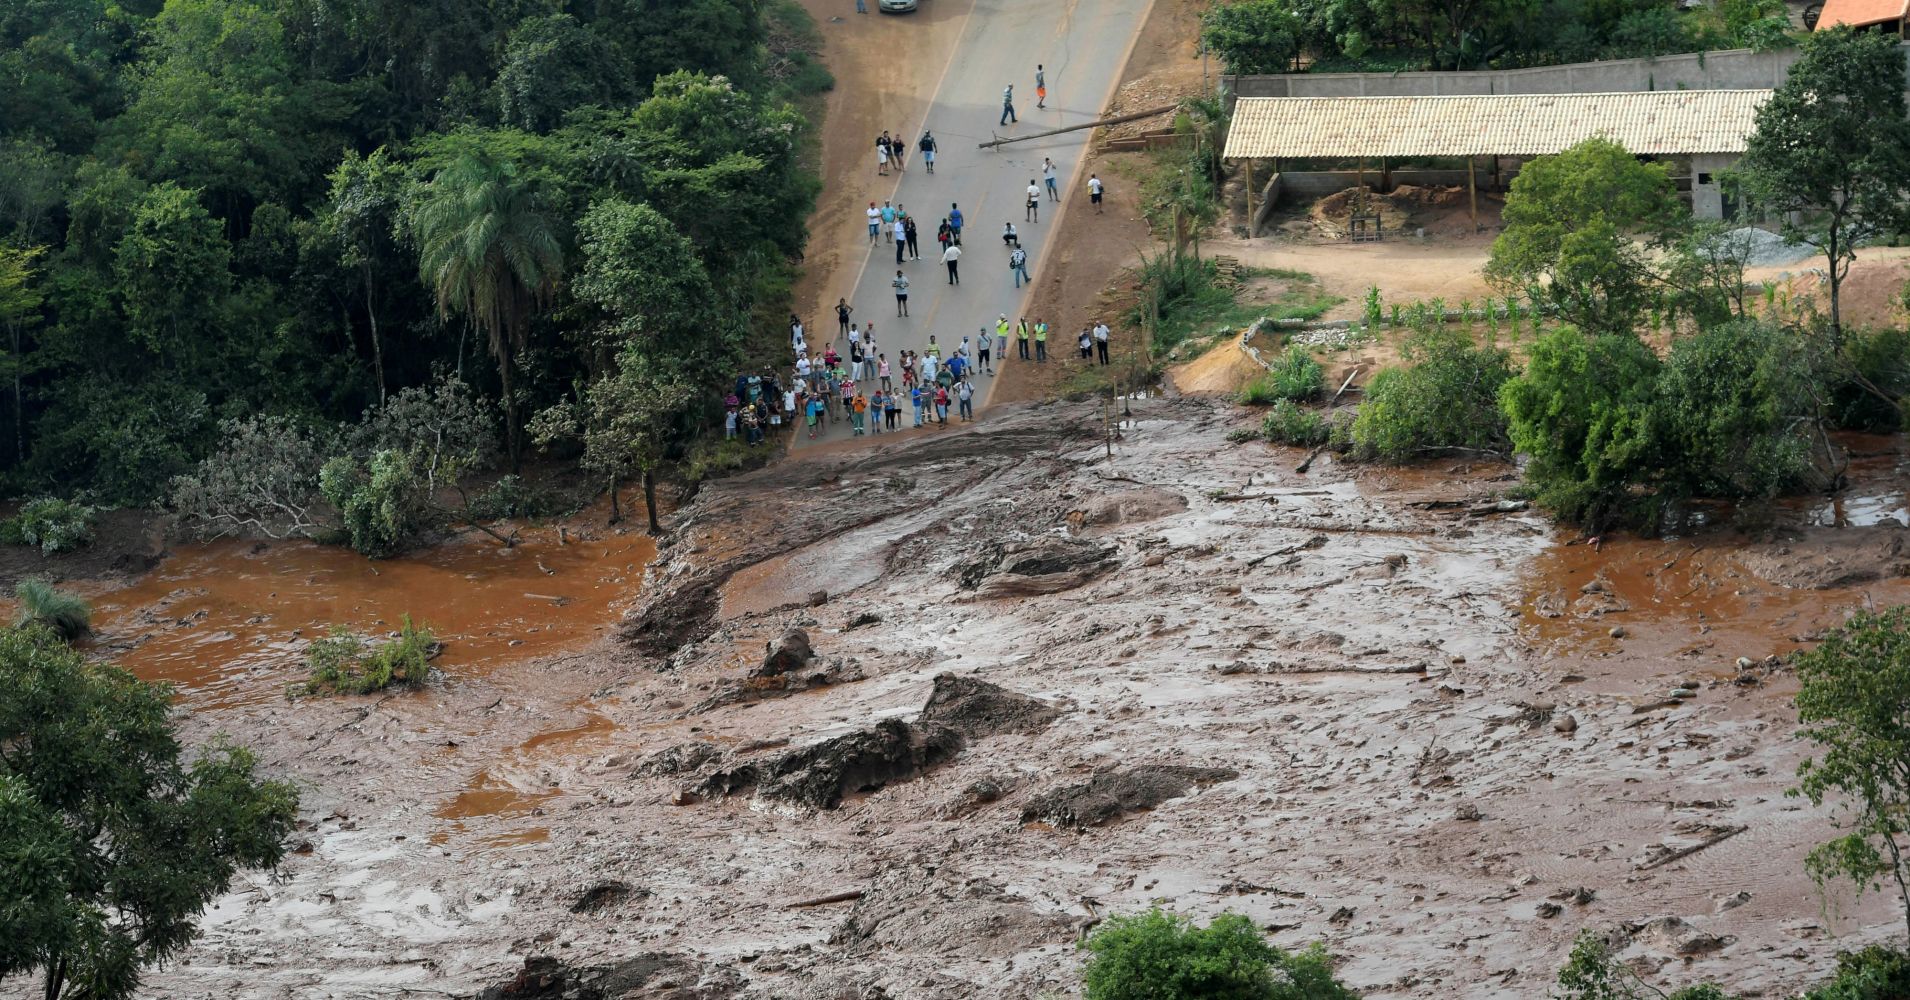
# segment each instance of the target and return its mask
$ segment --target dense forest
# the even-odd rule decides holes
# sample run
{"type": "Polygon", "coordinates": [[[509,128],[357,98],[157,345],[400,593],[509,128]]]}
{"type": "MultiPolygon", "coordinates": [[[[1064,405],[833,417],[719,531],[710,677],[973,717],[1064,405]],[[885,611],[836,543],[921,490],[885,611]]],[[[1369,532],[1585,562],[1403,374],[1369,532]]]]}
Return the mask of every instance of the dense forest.
{"type": "Polygon", "coordinates": [[[1767,49],[1793,44],[1783,0],[1726,0],[1685,6],[1672,0],[1240,0],[1215,6],[1205,18],[1204,40],[1233,73],[1514,68],[1740,47],[1767,49]]]}
{"type": "MultiPolygon", "coordinates": [[[[792,103],[831,85],[811,56],[815,27],[790,0],[16,0],[0,10],[0,313],[7,362],[0,376],[0,476],[11,494],[55,493],[126,505],[163,501],[196,473],[201,494],[219,484],[201,461],[247,441],[234,460],[310,455],[281,491],[306,496],[356,427],[437,420],[462,406],[484,437],[464,453],[514,463],[533,443],[561,440],[612,476],[673,443],[655,429],[698,424],[707,391],[729,380],[766,316],[781,316],[817,183],[804,164],[809,124],[792,103]],[[618,428],[631,411],[644,426],[618,428]]],[[[379,477],[376,448],[335,478],[379,477]]]]}

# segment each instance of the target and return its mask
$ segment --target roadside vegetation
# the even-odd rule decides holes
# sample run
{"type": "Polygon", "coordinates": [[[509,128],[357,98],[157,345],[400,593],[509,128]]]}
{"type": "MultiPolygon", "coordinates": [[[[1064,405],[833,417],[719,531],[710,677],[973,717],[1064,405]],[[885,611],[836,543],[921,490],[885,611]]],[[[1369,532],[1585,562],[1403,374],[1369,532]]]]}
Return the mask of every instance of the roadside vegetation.
{"type": "Polygon", "coordinates": [[[308,695],[347,694],[354,695],[366,694],[394,687],[416,687],[424,684],[430,673],[430,661],[437,653],[439,644],[429,629],[414,625],[407,614],[395,638],[379,644],[340,626],[334,626],[326,636],[311,643],[306,654],[311,677],[293,693],[308,695]]]}
{"type": "Polygon", "coordinates": [[[1595,3],[1553,0],[1467,4],[1434,4],[1405,0],[1224,0],[1204,15],[1202,39],[1232,72],[1249,74],[1314,72],[1504,69],[1743,47],[1766,50],[1795,43],[1784,5],[1778,0],[1732,0],[1686,8],[1648,0],[1595,3]]]}
{"type": "Polygon", "coordinates": [[[567,12],[479,2],[423,11],[347,3],[322,15],[275,0],[134,4],[33,4],[0,19],[0,221],[0,324],[7,360],[0,384],[0,490],[113,506],[171,502],[202,529],[336,538],[384,555],[435,524],[472,519],[457,488],[480,474],[519,473],[539,413],[599,413],[632,373],[682,390],[646,398],[655,440],[636,441],[600,421],[536,439],[607,487],[678,460],[720,409],[721,388],[780,328],[818,183],[808,107],[834,83],[814,57],[821,36],[795,0],[598,4],[567,12]],[[419,447],[433,423],[481,435],[419,447]]]}

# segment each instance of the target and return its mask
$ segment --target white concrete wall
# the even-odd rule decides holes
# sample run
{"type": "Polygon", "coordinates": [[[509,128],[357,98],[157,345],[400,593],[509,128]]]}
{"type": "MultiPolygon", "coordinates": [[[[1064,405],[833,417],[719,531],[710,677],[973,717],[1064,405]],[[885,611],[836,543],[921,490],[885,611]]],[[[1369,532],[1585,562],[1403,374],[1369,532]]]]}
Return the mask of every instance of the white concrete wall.
{"type": "Polygon", "coordinates": [[[1676,90],[1762,89],[1780,86],[1799,54],[1796,49],[1761,52],[1741,49],[1646,58],[1615,60],[1528,69],[1437,72],[1363,73],[1314,73],[1225,77],[1236,96],[1254,97],[1425,96],[1458,95],[1593,93],[1676,90]]]}

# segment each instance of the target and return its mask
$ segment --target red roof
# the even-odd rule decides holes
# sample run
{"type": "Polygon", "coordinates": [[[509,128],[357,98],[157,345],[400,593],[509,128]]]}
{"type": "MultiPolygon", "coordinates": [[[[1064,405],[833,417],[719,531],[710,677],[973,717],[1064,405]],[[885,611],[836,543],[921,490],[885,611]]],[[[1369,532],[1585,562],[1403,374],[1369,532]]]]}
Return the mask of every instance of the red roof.
{"type": "Polygon", "coordinates": [[[1814,28],[1820,30],[1839,25],[1848,25],[1856,27],[1899,21],[1910,15],[1910,0],[1827,0],[1814,28]]]}

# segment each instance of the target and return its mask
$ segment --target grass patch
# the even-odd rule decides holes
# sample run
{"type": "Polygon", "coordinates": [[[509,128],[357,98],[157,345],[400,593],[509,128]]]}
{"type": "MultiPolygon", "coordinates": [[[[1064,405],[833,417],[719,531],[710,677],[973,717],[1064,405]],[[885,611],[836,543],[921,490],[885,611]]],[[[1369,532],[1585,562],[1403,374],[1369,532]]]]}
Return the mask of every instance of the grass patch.
{"type": "Polygon", "coordinates": [[[312,643],[307,655],[312,677],[295,694],[364,694],[396,686],[415,687],[423,684],[430,671],[429,661],[440,646],[428,628],[416,627],[405,614],[399,637],[378,646],[340,626],[335,626],[326,637],[312,643]]]}
{"type": "Polygon", "coordinates": [[[1261,436],[1271,443],[1310,447],[1327,443],[1332,435],[1332,427],[1324,416],[1317,412],[1304,408],[1292,400],[1283,398],[1274,402],[1261,427],[1261,436]]]}
{"type": "Polygon", "coordinates": [[[1286,281],[1288,285],[1268,301],[1242,300],[1242,288],[1221,282],[1213,261],[1183,257],[1177,263],[1167,254],[1144,260],[1139,277],[1145,294],[1126,317],[1130,324],[1141,326],[1152,308],[1158,310],[1158,320],[1154,328],[1153,351],[1166,357],[1184,344],[1205,342],[1218,335],[1238,330],[1261,318],[1309,321],[1318,318],[1342,300],[1324,292],[1311,274],[1283,270],[1244,268],[1239,272],[1243,283],[1266,277],[1286,281]]]}
{"type": "Polygon", "coordinates": [[[17,628],[35,625],[45,626],[64,641],[72,642],[90,632],[90,606],[84,599],[72,593],[56,589],[46,581],[38,579],[25,579],[16,585],[16,596],[20,605],[16,621],[17,628]]]}
{"type": "Polygon", "coordinates": [[[1265,406],[1280,400],[1308,401],[1320,396],[1324,387],[1324,370],[1307,350],[1298,345],[1291,345],[1269,372],[1250,381],[1240,391],[1239,400],[1246,405],[1265,406]]]}

